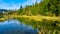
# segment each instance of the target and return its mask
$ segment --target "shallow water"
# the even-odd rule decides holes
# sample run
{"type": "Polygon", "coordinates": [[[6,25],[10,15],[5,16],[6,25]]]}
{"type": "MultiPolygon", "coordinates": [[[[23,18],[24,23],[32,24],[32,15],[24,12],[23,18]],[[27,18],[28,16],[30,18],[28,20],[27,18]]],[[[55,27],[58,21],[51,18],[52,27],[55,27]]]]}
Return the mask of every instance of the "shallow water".
{"type": "Polygon", "coordinates": [[[8,20],[10,21],[7,20],[3,22],[0,22],[0,34],[37,34],[38,30],[37,29],[33,29],[32,26],[26,26],[25,24],[21,24],[19,21],[15,20],[11,19],[13,20],[8,20]]]}

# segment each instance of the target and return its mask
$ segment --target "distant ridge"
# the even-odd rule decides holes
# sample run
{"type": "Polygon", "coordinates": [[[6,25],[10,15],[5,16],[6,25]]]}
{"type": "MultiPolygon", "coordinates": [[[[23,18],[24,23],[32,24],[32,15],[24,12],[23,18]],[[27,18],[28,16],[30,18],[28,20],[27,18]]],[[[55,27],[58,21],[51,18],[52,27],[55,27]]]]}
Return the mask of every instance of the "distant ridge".
{"type": "Polygon", "coordinates": [[[4,9],[0,9],[0,11],[9,11],[5,9],[4,9]]]}

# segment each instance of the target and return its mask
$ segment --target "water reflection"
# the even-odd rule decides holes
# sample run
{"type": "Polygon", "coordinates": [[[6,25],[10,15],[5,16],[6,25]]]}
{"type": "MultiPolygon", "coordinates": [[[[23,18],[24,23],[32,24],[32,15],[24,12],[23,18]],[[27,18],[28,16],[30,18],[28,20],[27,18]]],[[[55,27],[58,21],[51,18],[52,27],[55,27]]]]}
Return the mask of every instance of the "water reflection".
{"type": "Polygon", "coordinates": [[[0,22],[0,34],[37,34],[37,29],[35,30],[31,27],[33,26],[27,26],[24,24],[19,23],[19,21],[15,20],[8,20],[10,21],[7,20],[3,22],[0,22]]]}

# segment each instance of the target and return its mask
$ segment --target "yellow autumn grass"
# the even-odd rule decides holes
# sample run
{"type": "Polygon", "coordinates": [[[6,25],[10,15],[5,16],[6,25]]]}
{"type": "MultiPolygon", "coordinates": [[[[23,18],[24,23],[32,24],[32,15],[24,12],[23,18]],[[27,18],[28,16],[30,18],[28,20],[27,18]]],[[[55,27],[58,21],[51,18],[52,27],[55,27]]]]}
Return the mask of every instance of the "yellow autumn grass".
{"type": "Polygon", "coordinates": [[[60,21],[60,17],[56,17],[44,16],[33,16],[21,15],[12,15],[8,16],[4,16],[4,18],[0,18],[0,20],[2,20],[10,18],[15,18],[20,17],[18,18],[24,17],[25,18],[34,19],[36,21],[42,21],[44,19],[49,20],[53,20],[60,21]]]}
{"type": "Polygon", "coordinates": [[[20,16],[19,15],[16,17],[22,17],[32,19],[37,20],[37,21],[45,19],[48,20],[53,20],[60,21],[60,17],[56,17],[44,16],[28,16],[24,15],[20,16]]]}

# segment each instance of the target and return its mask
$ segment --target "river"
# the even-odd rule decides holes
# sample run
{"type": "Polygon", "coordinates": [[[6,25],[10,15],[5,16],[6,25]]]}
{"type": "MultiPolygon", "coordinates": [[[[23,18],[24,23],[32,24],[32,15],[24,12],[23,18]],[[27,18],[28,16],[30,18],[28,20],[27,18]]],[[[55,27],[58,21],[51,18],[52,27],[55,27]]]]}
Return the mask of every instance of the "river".
{"type": "Polygon", "coordinates": [[[27,26],[23,23],[24,24],[19,23],[21,22],[14,19],[9,19],[11,20],[7,20],[3,22],[0,22],[0,34],[37,34],[38,32],[38,30],[37,29],[33,29],[31,25],[27,26]]]}

